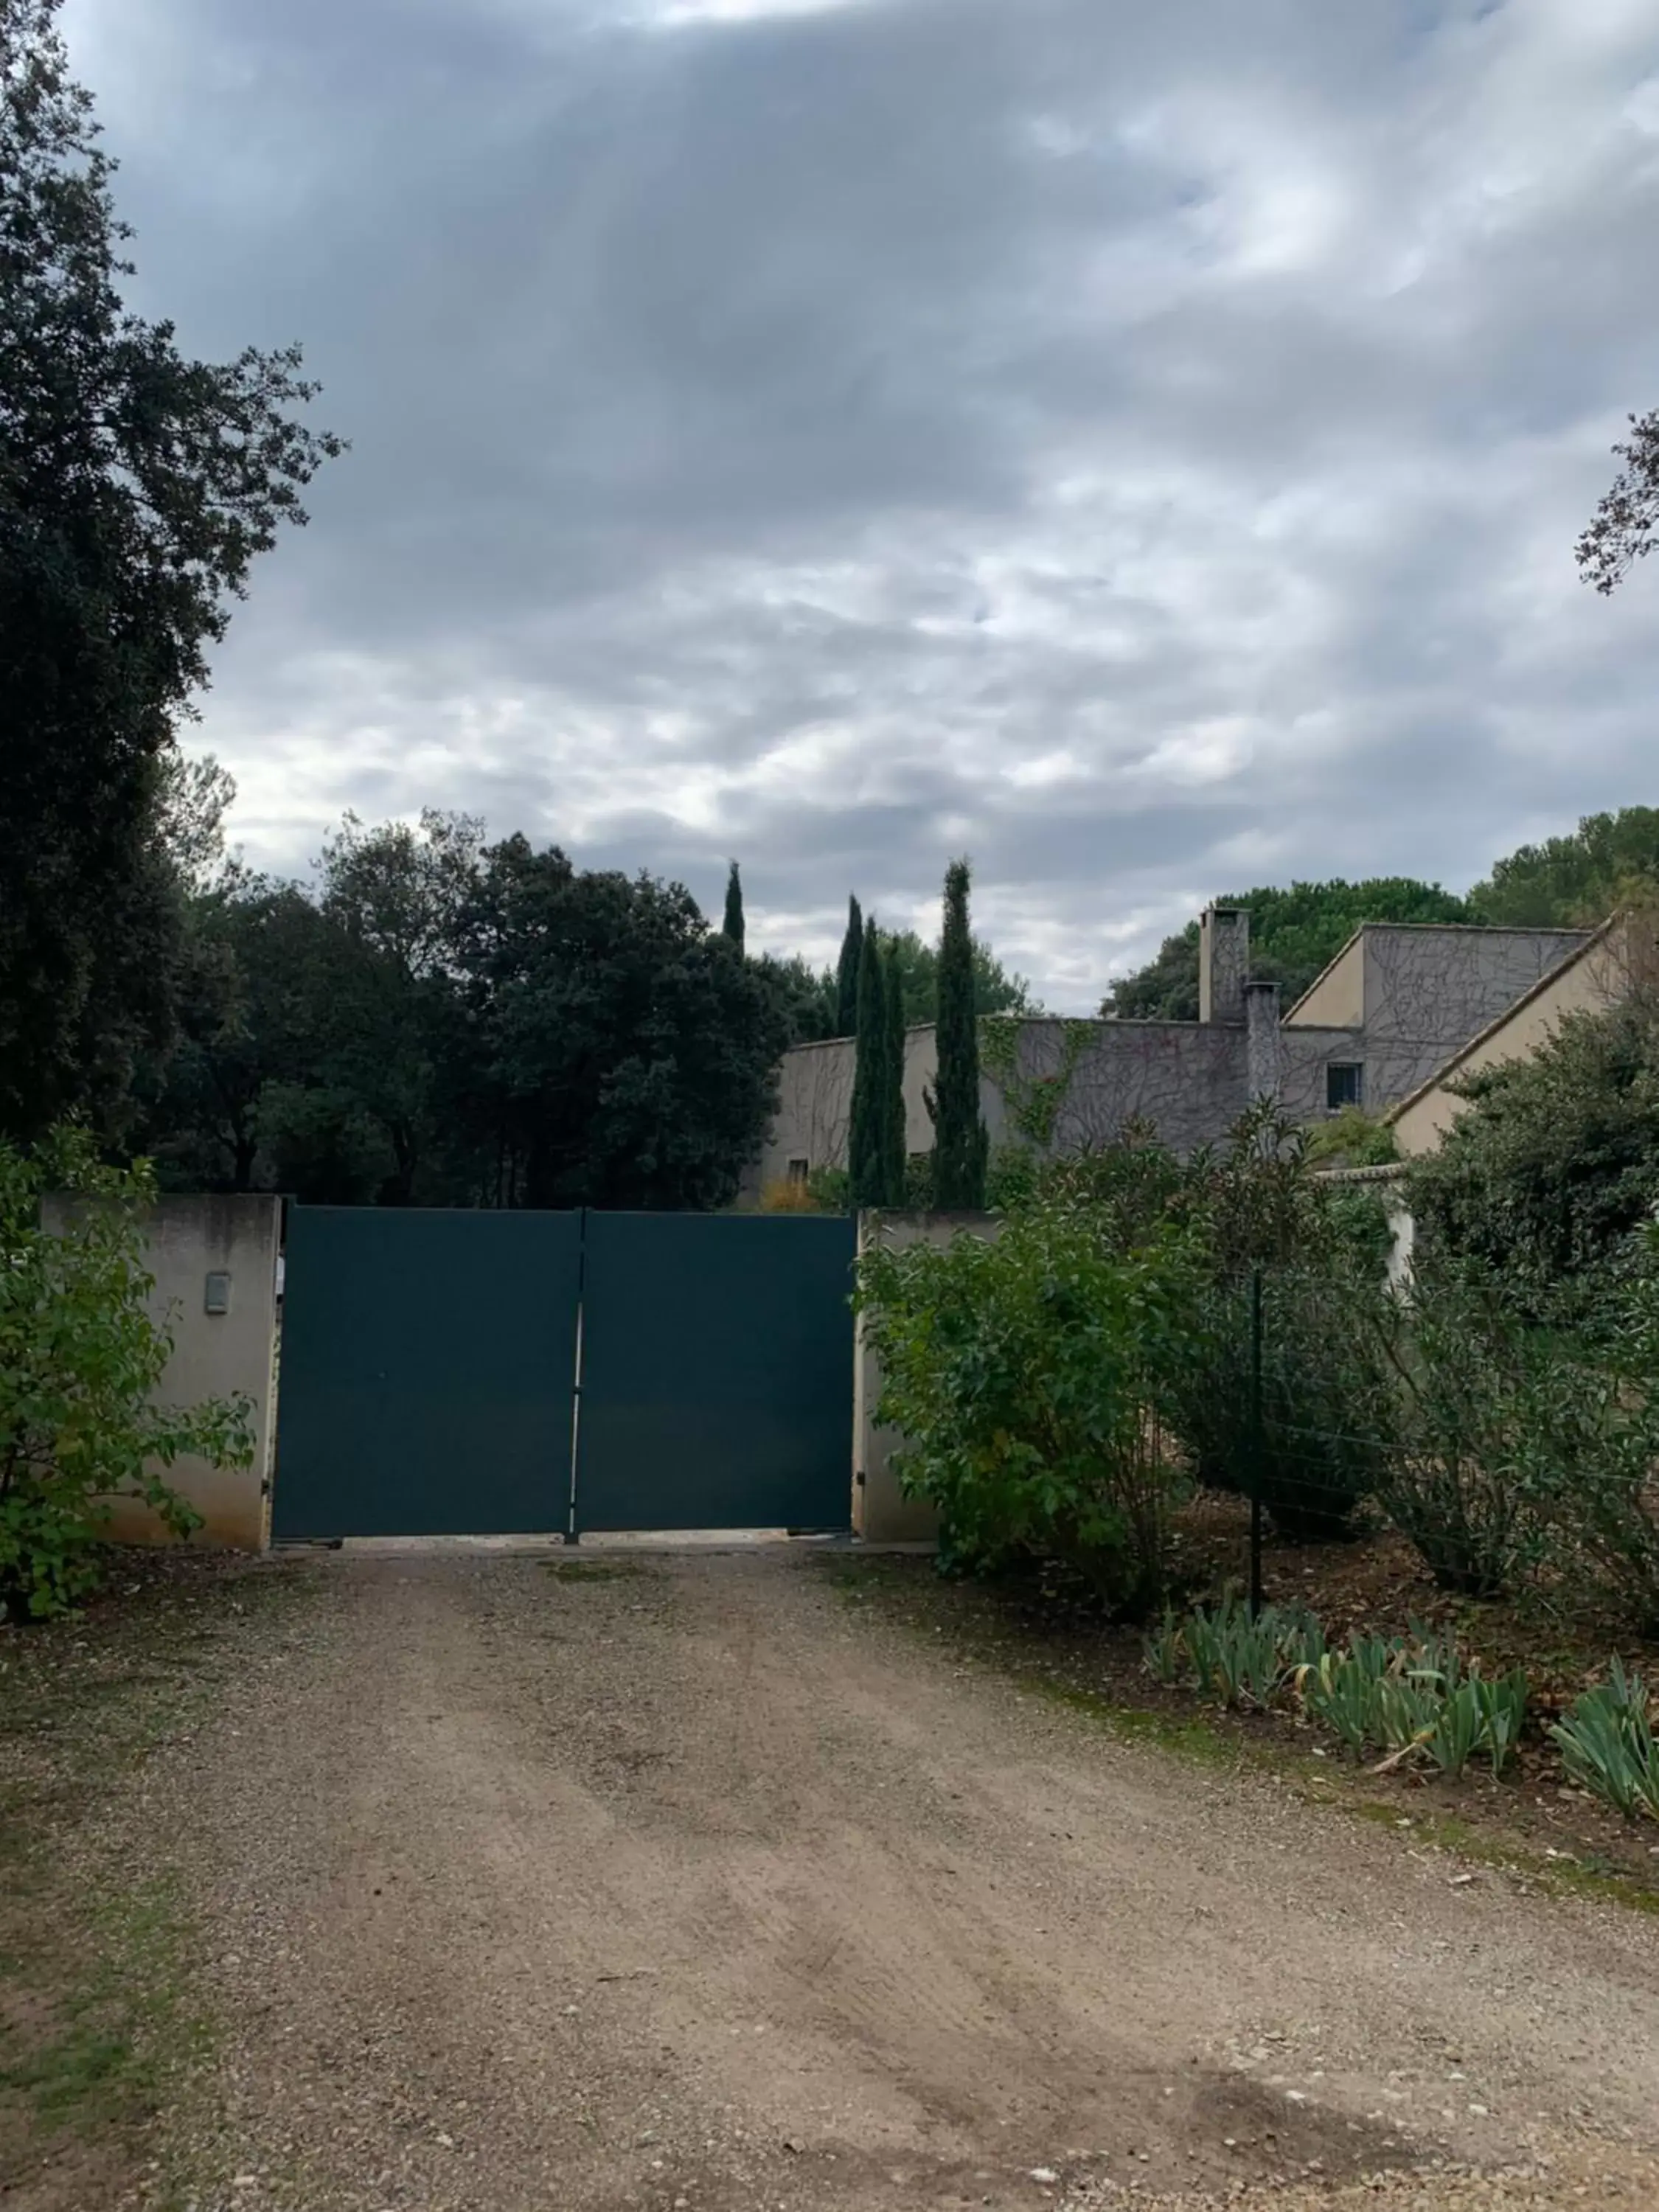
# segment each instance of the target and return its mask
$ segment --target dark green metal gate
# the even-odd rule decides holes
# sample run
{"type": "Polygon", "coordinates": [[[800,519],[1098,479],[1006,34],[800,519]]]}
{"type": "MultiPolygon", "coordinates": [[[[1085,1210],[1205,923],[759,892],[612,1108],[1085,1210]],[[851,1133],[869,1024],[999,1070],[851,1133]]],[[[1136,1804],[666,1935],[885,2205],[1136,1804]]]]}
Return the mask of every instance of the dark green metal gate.
{"type": "Polygon", "coordinates": [[[439,1211],[292,1206],[287,1234],[273,1534],[280,1540],[387,1534],[526,1534],[756,1527],[842,1529],[849,1524],[853,1322],[848,1304],[856,1227],[849,1218],[439,1211]]]}
{"type": "Polygon", "coordinates": [[[291,1206],[286,1241],[273,1534],[278,1540],[374,1534],[527,1534],[567,1528],[581,1241],[580,1214],[291,1206]]]}
{"type": "Polygon", "coordinates": [[[586,1225],[581,1378],[575,1492],[578,1528],[611,1531],[764,1527],[844,1529],[850,1521],[853,1321],[849,1303],[857,1231],[851,1218],[587,1213],[586,1225]]]}

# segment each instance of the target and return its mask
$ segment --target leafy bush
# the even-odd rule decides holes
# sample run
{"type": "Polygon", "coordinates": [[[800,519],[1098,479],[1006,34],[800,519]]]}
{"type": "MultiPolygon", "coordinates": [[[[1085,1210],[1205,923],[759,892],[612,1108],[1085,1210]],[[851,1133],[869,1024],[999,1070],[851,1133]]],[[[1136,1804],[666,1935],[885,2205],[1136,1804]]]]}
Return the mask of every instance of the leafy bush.
{"type": "Polygon", "coordinates": [[[1659,1633],[1659,1224],[1649,1221],[1631,1242],[1627,1272],[1606,1297],[1607,1322],[1596,1336],[1574,1345],[1571,1368],[1539,1417],[1540,1438],[1553,1478],[1549,1511],[1557,1547],[1575,1553],[1585,1574],[1644,1635],[1659,1633]]]}
{"type": "Polygon", "coordinates": [[[1562,1386],[1559,1357],[1551,1341],[1510,1311],[1489,1283],[1443,1265],[1418,1272],[1408,1322],[1385,1340],[1401,1389],[1400,1448],[1387,1457],[1378,1486],[1379,1501],[1390,1519],[1414,1545],[1442,1587],[1477,1596],[1498,1595],[1538,1564],[1546,1544],[1547,1499],[1553,1487],[1549,1438],[1555,1394],[1562,1386]]]}
{"type": "Polygon", "coordinates": [[[1659,1820],[1659,1753],[1650,1721],[1648,1693],[1639,1676],[1627,1676],[1616,1656],[1612,1662],[1609,1681],[1579,1696],[1565,1722],[1552,1725],[1550,1734],[1560,1748],[1570,1777],[1630,1820],[1643,1811],[1659,1820]]]}
{"type": "Polygon", "coordinates": [[[65,1611],[99,1583],[110,1498],[119,1492],[140,1497],[181,1537],[200,1521],[158,1472],[190,1454],[224,1467],[247,1463],[253,1438],[246,1401],[209,1402],[191,1409],[161,1408],[149,1401],[171,1353],[170,1332],[151,1320],[145,1304],[154,1285],[143,1267],[142,1213],[155,1195],[149,1170],[102,1168],[88,1137],[71,1130],[60,1133],[31,1155],[0,1144],[0,1607],[37,1619],[65,1611]],[[83,1200],[60,1235],[40,1225],[41,1197],[51,1191],[75,1192],[83,1200]]]}
{"type": "Polygon", "coordinates": [[[1242,1283],[1253,1268],[1305,1263],[1326,1245],[1325,1220],[1320,1189],[1307,1170],[1305,1133],[1283,1118],[1271,1102],[1263,1098],[1241,1115],[1220,1148],[1200,1148],[1187,1163],[1170,1204],[1179,1218],[1200,1231],[1214,1279],[1223,1283],[1242,1283]]]}
{"type": "Polygon", "coordinates": [[[830,1167],[818,1167],[809,1172],[806,1187],[817,1211],[825,1213],[844,1213],[851,1210],[850,1176],[846,1170],[830,1167]]]}
{"type": "Polygon", "coordinates": [[[1598,1592],[1645,1633],[1659,1627],[1659,1249],[1598,1293],[1595,1328],[1544,1328],[1491,1277],[1435,1259],[1417,1273],[1408,1321],[1393,1346],[1403,1391],[1402,1443],[1380,1487],[1381,1502],[1446,1588],[1488,1597],[1546,1577],[1598,1592]]]}
{"type": "Polygon", "coordinates": [[[1254,1366],[1250,1292],[1247,1283],[1213,1285],[1194,1298],[1181,1361],[1174,1370],[1168,1412],[1171,1425],[1190,1449],[1195,1477],[1206,1486],[1253,1497],[1257,1492],[1279,1532],[1292,1542],[1339,1540],[1353,1534],[1355,1510],[1382,1479],[1394,1449],[1396,1401],[1379,1333],[1387,1305],[1387,1291],[1363,1273],[1334,1257],[1323,1264],[1281,1267],[1264,1276],[1261,1296],[1261,1417],[1259,1439],[1253,1414],[1254,1366]]]}
{"type": "MultiPolygon", "coordinates": [[[[1263,1103],[1239,1120],[1223,1150],[1194,1155],[1165,1205],[1189,1230],[1203,1255],[1204,1284],[1192,1307],[1184,1358],[1173,1375],[1168,1418],[1188,1449],[1196,1478],[1207,1486],[1261,1498],[1279,1532],[1292,1540],[1334,1540],[1352,1534],[1356,1508],[1374,1486],[1394,1437],[1395,1387],[1381,1348],[1379,1326],[1390,1304],[1376,1240],[1356,1235],[1352,1218],[1308,1173],[1302,1136],[1263,1103]],[[1250,1283],[1258,1273],[1262,1284],[1261,1434],[1256,1433],[1250,1283]]],[[[1363,1194],[1369,1218],[1381,1213],[1373,1194],[1363,1194]]]]}
{"type": "Polygon", "coordinates": [[[1659,1492],[1653,1475],[1659,1449],[1659,1406],[1653,1403],[1652,1367],[1633,1375],[1618,1357],[1610,1363],[1571,1349],[1543,1357],[1550,1387],[1528,1410],[1522,1476],[1544,1530],[1549,1565],[1558,1574],[1565,1568],[1579,1588],[1596,1593],[1644,1636],[1659,1632],[1659,1492]]]}
{"type": "Polygon", "coordinates": [[[1384,1190],[1376,1185],[1323,1183],[1319,1186],[1324,1228],[1330,1249],[1373,1284],[1386,1282],[1395,1248],[1395,1232],[1384,1190]]]}
{"type": "Polygon", "coordinates": [[[1085,1206],[1126,1247],[1143,1243],[1164,1224],[1181,1217],[1177,1199],[1188,1182],[1187,1170],[1159,1139],[1152,1123],[1131,1119],[1110,1142],[1088,1151],[1049,1158],[1022,1142],[999,1146],[992,1155],[988,1171],[986,1203],[992,1211],[1010,1212],[1036,1203],[1062,1203],[1085,1206]]]}
{"type": "Polygon", "coordinates": [[[878,1245],[860,1260],[858,1298],[884,1375],[880,1418],[903,1433],[895,1467],[907,1489],[937,1504],[953,1558],[969,1567],[988,1568],[1023,1554],[1057,1558],[1081,1573],[1108,1606],[1133,1615],[1158,1604],[1167,1583],[1169,1518],[1177,1485],[1156,1415],[1191,1283],[1182,1247],[1167,1236],[1139,1252],[1116,1251],[1086,1211],[1050,1202],[1012,1214],[996,1242],[963,1232],[947,1247],[878,1245]]]}
{"type": "Polygon", "coordinates": [[[1535,1319],[1559,1319],[1567,1302],[1613,1259],[1623,1241],[1659,1200],[1659,1023],[1650,1003],[1640,1001],[1607,1014],[1571,1016],[1535,1054],[1482,1072],[1462,1087],[1468,1103],[1437,1150],[1413,1164],[1407,1185],[1421,1248],[1475,1264],[1504,1283],[1535,1319]]]}
{"type": "Polygon", "coordinates": [[[1308,1130],[1305,1152],[1310,1164],[1329,1167],[1364,1168],[1394,1164],[1400,1157],[1393,1128],[1378,1116],[1351,1103],[1308,1130]]]}
{"type": "Polygon", "coordinates": [[[1055,1200],[1087,1207],[1103,1223],[1109,1234],[1123,1248],[1141,1245],[1171,1224],[1187,1226],[1189,1210],[1182,1201],[1190,1181],[1188,1170],[1158,1137],[1155,1124],[1131,1118],[1111,1143],[1046,1163],[1040,1172],[1042,1194],[1055,1200]]]}

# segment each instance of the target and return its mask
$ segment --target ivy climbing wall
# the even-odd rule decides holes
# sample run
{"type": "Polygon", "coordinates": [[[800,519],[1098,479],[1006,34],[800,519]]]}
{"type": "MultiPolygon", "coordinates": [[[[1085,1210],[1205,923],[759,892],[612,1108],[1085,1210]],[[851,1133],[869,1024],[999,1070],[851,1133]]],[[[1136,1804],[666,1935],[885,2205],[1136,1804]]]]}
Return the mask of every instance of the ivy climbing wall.
{"type": "MultiPolygon", "coordinates": [[[[1110,1143],[1129,1121],[1148,1122],[1181,1154],[1222,1139],[1271,1070],[1284,1110],[1294,1120],[1316,1119],[1327,1109],[1328,1067],[1334,1063],[1362,1063],[1365,1105],[1379,1110],[1407,1096],[1585,940],[1583,932],[1385,927],[1369,931],[1344,969],[1349,988],[1325,994],[1333,1012],[1352,1004],[1362,1018],[1351,1024],[1290,1022],[1258,1042],[1254,1071],[1243,1020],[1207,1023],[1116,1022],[1048,1017],[988,1017],[980,1022],[982,1109],[994,1146],[1019,1146],[1041,1154],[1071,1153],[1110,1143]]],[[[751,1197],[802,1159],[811,1168],[845,1165],[854,1074],[854,1043],[845,1040],[795,1048],[781,1067],[779,1109],[769,1142],[745,1183],[751,1197]]],[[[908,1150],[931,1152],[933,1132],[924,1099],[937,1067],[933,1030],[927,1026],[908,1033],[905,1084],[908,1150]]]]}
{"type": "Polygon", "coordinates": [[[1130,1121],[1150,1121],[1169,1145],[1183,1154],[1220,1136],[1248,1104],[1245,1030],[1242,1026],[991,1018],[981,1024],[981,1066],[987,1078],[987,1120],[994,1144],[1021,1144],[1042,1153],[1071,1153],[1109,1143],[1130,1121]]]}

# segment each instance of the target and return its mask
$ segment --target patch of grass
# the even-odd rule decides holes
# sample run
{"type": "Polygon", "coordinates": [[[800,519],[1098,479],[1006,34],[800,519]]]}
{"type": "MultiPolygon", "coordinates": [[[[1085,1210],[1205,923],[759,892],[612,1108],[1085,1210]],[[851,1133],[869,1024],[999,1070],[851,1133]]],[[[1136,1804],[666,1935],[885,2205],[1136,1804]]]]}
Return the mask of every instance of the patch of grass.
{"type": "Polygon", "coordinates": [[[0,2069],[0,2087],[28,2094],[38,2121],[46,2129],[68,2128],[77,2133],[147,2118],[161,2106],[167,2084],[179,2068],[204,2056],[210,2042],[210,2029],[187,2009],[187,1925],[171,1882],[157,1880],[93,1903],[88,1958],[80,1972],[54,1993],[46,2004],[56,2028],[0,2069]]]}
{"type": "Polygon", "coordinates": [[[234,1686],[240,1615],[261,1616],[314,1586],[305,1572],[179,1561],[171,1575],[145,1574],[126,1595],[75,1619],[0,1638],[0,2167],[18,2174],[35,2160],[83,2154],[96,2158],[101,2183],[136,2173],[148,2118],[177,2104],[191,2071],[211,2054],[211,2033],[193,1999],[193,1936],[179,1887],[154,1856],[167,1844],[122,1819],[107,1832],[103,1815],[146,1758],[180,1729],[197,1724],[234,1686]]]}
{"type": "Polygon", "coordinates": [[[1486,1832],[1455,1814],[1401,1814],[1397,1806],[1370,1800],[1331,1798],[1357,1818],[1392,1830],[1468,1863],[1520,1877],[1551,1894],[1577,1896],[1598,1901],[1616,1903],[1648,1914],[1659,1915],[1659,1891],[1592,1856],[1544,1856],[1511,1839],[1486,1832]]]}
{"type": "Polygon", "coordinates": [[[640,1561],[618,1558],[600,1559],[557,1559],[543,1561],[544,1571],[562,1583],[606,1583],[641,1577],[649,1571],[640,1561]]]}
{"type": "Polygon", "coordinates": [[[38,2048],[15,2067],[0,2068],[0,2087],[32,2092],[36,2116],[47,2125],[70,2122],[81,2111],[99,2108],[100,2117],[112,2097],[112,2087],[131,2067],[134,2055],[131,2039],[125,2034],[77,2022],[51,2043],[38,2048]]]}
{"type": "Polygon", "coordinates": [[[1023,1688],[1097,1721],[1117,1739],[1129,1743],[1151,1745],[1193,1764],[1212,1767],[1267,1763],[1264,1747],[1242,1742],[1237,1735],[1215,1724],[1205,1715],[1183,1716],[1122,1706],[1101,1693],[1044,1676],[1022,1675],[1016,1678],[1023,1688]]]}
{"type": "MultiPolygon", "coordinates": [[[[914,1559],[903,1554],[860,1554],[847,1552],[826,1552],[813,1558],[813,1565],[842,1595],[856,1597],[866,1589],[876,1591],[890,1590],[917,1578],[914,1559]]],[[[931,1580],[936,1575],[931,1562],[927,1562],[925,1570],[931,1580]]]]}

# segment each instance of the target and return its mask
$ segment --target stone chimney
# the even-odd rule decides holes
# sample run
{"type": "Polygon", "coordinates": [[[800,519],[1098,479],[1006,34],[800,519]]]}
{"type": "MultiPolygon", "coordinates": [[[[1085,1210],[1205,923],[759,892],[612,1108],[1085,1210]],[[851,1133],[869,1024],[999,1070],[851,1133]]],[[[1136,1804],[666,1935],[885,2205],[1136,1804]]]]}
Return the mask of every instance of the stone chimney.
{"type": "Polygon", "coordinates": [[[1282,1093],[1283,1079],[1279,985],[1275,981],[1247,981],[1243,988],[1246,1035],[1247,1087],[1251,1102],[1267,1097],[1277,1101],[1282,1093]]]}
{"type": "Polygon", "coordinates": [[[1244,992],[1249,969],[1249,917],[1247,910],[1212,906],[1205,909],[1200,921],[1200,1022],[1233,1025],[1243,1024],[1245,1017],[1244,992]]]}

